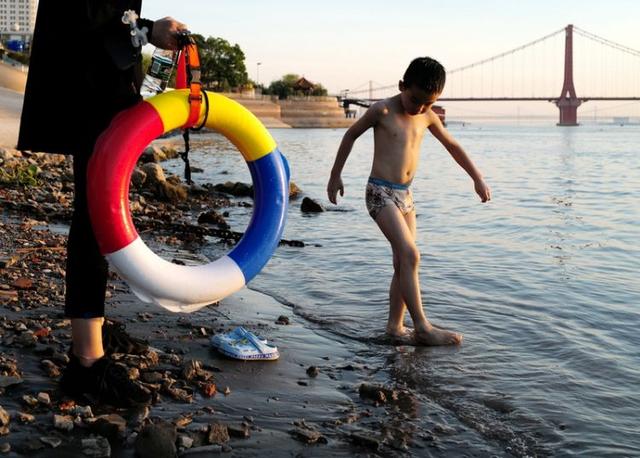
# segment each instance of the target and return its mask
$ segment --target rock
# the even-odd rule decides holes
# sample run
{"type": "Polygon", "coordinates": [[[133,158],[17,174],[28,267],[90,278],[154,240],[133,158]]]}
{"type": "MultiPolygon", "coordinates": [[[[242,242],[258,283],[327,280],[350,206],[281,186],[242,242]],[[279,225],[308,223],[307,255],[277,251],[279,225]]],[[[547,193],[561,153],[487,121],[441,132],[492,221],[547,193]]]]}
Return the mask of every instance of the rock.
{"type": "Polygon", "coordinates": [[[239,182],[231,182],[229,181],[222,184],[217,184],[212,188],[216,191],[221,192],[232,195],[236,197],[253,197],[253,187],[247,184],[239,182]]]}
{"type": "Polygon", "coordinates": [[[389,401],[398,401],[398,395],[397,391],[382,386],[364,383],[360,385],[359,390],[360,397],[365,399],[369,399],[379,403],[383,404],[389,401]]]}
{"type": "Polygon", "coordinates": [[[71,410],[72,414],[75,416],[79,416],[83,418],[92,418],[93,416],[92,408],[89,405],[85,406],[75,405],[71,410]]]}
{"type": "Polygon", "coordinates": [[[320,371],[319,370],[316,366],[310,366],[307,370],[306,372],[308,376],[314,378],[318,376],[320,371]]]}
{"type": "Polygon", "coordinates": [[[146,383],[157,384],[157,383],[161,383],[164,379],[164,377],[162,373],[154,371],[150,372],[143,372],[141,375],[141,380],[146,383]]]}
{"type": "Polygon", "coordinates": [[[216,383],[206,382],[201,385],[201,390],[202,394],[206,397],[210,397],[214,396],[217,390],[216,383]]]}
{"type": "Polygon", "coordinates": [[[180,184],[177,185],[169,182],[165,182],[160,185],[160,189],[157,193],[158,197],[164,199],[169,202],[173,203],[182,202],[186,201],[188,195],[186,187],[180,184]]]}
{"type": "Polygon", "coordinates": [[[147,188],[153,186],[166,182],[166,178],[163,170],[161,166],[155,163],[147,163],[142,167],[142,171],[146,174],[146,179],[145,184],[147,188]]]}
{"type": "Polygon", "coordinates": [[[132,185],[136,188],[141,188],[144,184],[147,178],[147,174],[145,171],[138,167],[136,167],[132,173],[131,180],[132,185]]]}
{"type": "Polygon", "coordinates": [[[248,426],[242,424],[237,426],[231,425],[227,425],[227,429],[230,437],[232,437],[245,439],[250,437],[250,431],[248,426]]]}
{"type": "Polygon", "coordinates": [[[228,229],[229,227],[228,223],[225,220],[219,213],[214,210],[211,210],[200,214],[198,218],[198,224],[211,224],[216,226],[222,229],[228,229]]]}
{"type": "Polygon", "coordinates": [[[90,457],[103,458],[107,458],[111,456],[111,450],[110,445],[107,439],[103,437],[99,436],[97,437],[92,437],[81,440],[81,446],[83,454],[90,457]]]}
{"type": "Polygon", "coordinates": [[[22,412],[17,412],[18,419],[21,423],[26,424],[35,422],[36,419],[34,415],[28,413],[22,412]]]}
{"type": "Polygon", "coordinates": [[[282,315],[280,316],[279,316],[275,323],[275,324],[284,325],[289,325],[290,323],[290,319],[286,316],[282,315]]]}
{"type": "Polygon", "coordinates": [[[51,361],[46,359],[41,361],[41,365],[42,367],[50,378],[56,378],[60,376],[61,372],[57,365],[51,361]]]}
{"type": "Polygon", "coordinates": [[[10,420],[10,416],[6,410],[2,407],[0,405],[0,426],[6,426],[9,424],[10,420]]]}
{"type": "Polygon", "coordinates": [[[160,147],[161,150],[165,155],[167,159],[172,159],[178,157],[180,153],[173,145],[164,145],[160,147]]]}
{"type": "Polygon", "coordinates": [[[38,400],[34,397],[30,395],[23,395],[22,400],[25,404],[31,407],[35,407],[38,403],[38,400]]]}
{"type": "Polygon", "coordinates": [[[8,443],[4,443],[0,444],[0,453],[4,454],[8,454],[11,450],[11,445],[8,443]]]}
{"type": "Polygon", "coordinates": [[[159,147],[155,146],[148,146],[144,151],[140,157],[139,162],[148,163],[156,163],[161,162],[167,160],[167,156],[163,149],[159,147]]]}
{"type": "Polygon", "coordinates": [[[54,414],[53,419],[54,428],[64,431],[72,431],[74,427],[73,417],[66,415],[60,415],[54,414]]]}
{"type": "Polygon", "coordinates": [[[191,437],[183,434],[178,436],[177,443],[178,448],[187,449],[192,448],[194,441],[191,437]]]}
{"type": "Polygon", "coordinates": [[[295,199],[297,198],[301,195],[302,191],[293,181],[290,181],[289,186],[289,198],[291,199],[295,199]]]}
{"type": "Polygon", "coordinates": [[[223,444],[229,441],[229,434],[227,426],[223,424],[219,423],[209,424],[209,429],[207,435],[207,440],[209,444],[223,444]]]}
{"type": "Polygon", "coordinates": [[[305,428],[298,427],[291,431],[290,432],[293,437],[307,444],[312,444],[316,443],[323,437],[321,433],[317,431],[305,428]]]}
{"type": "Polygon", "coordinates": [[[51,401],[50,396],[47,392],[41,392],[37,394],[37,399],[39,403],[45,405],[45,406],[49,406],[51,405],[51,401]]]}
{"type": "Polygon", "coordinates": [[[316,213],[323,212],[325,211],[324,207],[315,201],[307,197],[305,197],[302,202],[301,207],[301,211],[307,213],[316,213]]]}
{"type": "Polygon", "coordinates": [[[136,439],[135,446],[136,455],[141,458],[175,458],[177,451],[175,445],[177,434],[175,427],[165,423],[160,424],[152,424],[147,426],[141,430],[136,439]]]}
{"type": "Polygon", "coordinates": [[[41,442],[52,447],[53,448],[57,448],[62,442],[62,440],[56,437],[48,436],[43,436],[39,438],[41,442]]]}
{"type": "Polygon", "coordinates": [[[33,281],[30,279],[26,277],[19,277],[14,281],[13,286],[15,288],[19,290],[28,290],[33,289],[33,281]]]}
{"type": "Polygon", "coordinates": [[[94,433],[100,436],[103,436],[112,441],[115,441],[119,439],[124,438],[126,429],[126,420],[121,416],[117,414],[108,414],[99,416],[91,423],[90,430],[94,433]]]}

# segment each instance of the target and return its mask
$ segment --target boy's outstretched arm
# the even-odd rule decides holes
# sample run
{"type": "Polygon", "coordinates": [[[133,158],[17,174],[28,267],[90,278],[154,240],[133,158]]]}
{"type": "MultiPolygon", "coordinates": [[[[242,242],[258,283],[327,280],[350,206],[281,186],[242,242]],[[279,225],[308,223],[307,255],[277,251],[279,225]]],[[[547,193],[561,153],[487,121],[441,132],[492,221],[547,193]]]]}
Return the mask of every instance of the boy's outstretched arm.
{"type": "Polygon", "coordinates": [[[337,204],[337,194],[344,195],[344,188],[341,177],[342,170],[351,151],[355,140],[360,136],[368,129],[375,126],[382,109],[381,104],[377,103],[369,108],[362,117],[355,122],[347,131],[343,137],[336,156],[327,187],[327,194],[329,199],[333,204],[337,204]]]}
{"type": "Polygon", "coordinates": [[[437,114],[431,111],[429,130],[447,150],[454,159],[468,174],[474,180],[474,187],[482,202],[486,202],[491,200],[491,192],[489,187],[485,182],[480,172],[475,166],[460,144],[455,139],[446,129],[442,124],[437,114]]]}

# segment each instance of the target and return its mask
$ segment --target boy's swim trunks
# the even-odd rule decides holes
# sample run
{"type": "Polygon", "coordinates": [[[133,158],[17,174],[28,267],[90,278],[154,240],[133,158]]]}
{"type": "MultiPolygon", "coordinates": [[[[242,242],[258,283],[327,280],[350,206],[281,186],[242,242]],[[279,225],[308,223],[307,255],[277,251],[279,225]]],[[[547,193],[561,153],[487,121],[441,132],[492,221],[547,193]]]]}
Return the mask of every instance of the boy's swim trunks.
{"type": "Polygon", "coordinates": [[[404,216],[414,210],[414,203],[412,193],[410,187],[411,183],[403,184],[399,184],[391,182],[378,178],[370,177],[367,184],[366,191],[366,201],[367,209],[371,217],[375,220],[380,212],[387,204],[391,203],[397,207],[404,216]]]}

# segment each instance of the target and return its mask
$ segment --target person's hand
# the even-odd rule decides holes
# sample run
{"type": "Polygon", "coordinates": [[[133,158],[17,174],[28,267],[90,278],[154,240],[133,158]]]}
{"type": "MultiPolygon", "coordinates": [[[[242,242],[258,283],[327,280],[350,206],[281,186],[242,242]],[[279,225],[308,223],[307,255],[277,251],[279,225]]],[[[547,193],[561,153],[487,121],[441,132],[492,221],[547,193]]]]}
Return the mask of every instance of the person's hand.
{"type": "Polygon", "coordinates": [[[344,194],[344,189],[342,180],[340,176],[335,177],[332,175],[328,183],[327,188],[327,194],[329,199],[332,204],[337,204],[337,195],[339,191],[341,196],[345,195],[344,194]]]}
{"type": "Polygon", "coordinates": [[[154,22],[152,30],[152,35],[150,40],[151,44],[161,49],[176,50],[178,49],[178,42],[177,37],[179,32],[187,30],[187,26],[185,24],[181,23],[170,17],[165,17],[154,22]]]}
{"type": "Polygon", "coordinates": [[[474,181],[475,192],[477,193],[483,203],[491,200],[491,191],[489,187],[483,179],[479,179],[474,181]]]}

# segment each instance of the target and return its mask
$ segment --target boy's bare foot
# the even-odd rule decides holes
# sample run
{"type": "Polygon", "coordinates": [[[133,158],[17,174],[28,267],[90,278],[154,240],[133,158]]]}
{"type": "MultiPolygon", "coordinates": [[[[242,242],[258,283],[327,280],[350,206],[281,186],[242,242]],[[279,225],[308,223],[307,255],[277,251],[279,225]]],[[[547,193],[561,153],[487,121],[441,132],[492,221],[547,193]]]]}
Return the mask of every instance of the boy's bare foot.
{"type": "Polygon", "coordinates": [[[412,344],[414,332],[413,329],[402,326],[401,328],[392,328],[387,325],[386,332],[387,336],[389,336],[394,343],[412,344]]]}
{"type": "Polygon", "coordinates": [[[461,334],[431,326],[428,330],[422,331],[417,330],[413,333],[416,344],[430,346],[453,345],[458,345],[462,343],[463,337],[461,334]]]}

